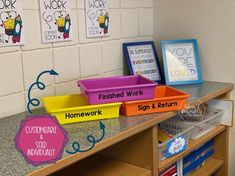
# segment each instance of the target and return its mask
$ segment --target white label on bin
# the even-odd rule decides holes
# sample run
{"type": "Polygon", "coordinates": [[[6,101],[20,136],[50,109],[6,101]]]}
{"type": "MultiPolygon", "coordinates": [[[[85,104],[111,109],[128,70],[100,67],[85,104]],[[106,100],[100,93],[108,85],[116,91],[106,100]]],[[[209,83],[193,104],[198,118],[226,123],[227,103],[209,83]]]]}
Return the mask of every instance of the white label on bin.
{"type": "Polygon", "coordinates": [[[170,157],[179,153],[185,150],[186,150],[187,146],[186,139],[185,135],[182,135],[174,139],[167,143],[166,153],[166,157],[170,157]]]}

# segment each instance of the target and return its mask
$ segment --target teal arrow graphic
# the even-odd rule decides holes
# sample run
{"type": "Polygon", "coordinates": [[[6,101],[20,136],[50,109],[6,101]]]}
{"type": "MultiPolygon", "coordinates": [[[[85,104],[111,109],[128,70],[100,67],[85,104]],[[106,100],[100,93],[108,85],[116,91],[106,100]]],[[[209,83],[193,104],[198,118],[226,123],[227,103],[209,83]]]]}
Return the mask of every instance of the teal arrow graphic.
{"type": "Polygon", "coordinates": [[[88,135],[87,138],[87,139],[91,144],[91,146],[89,148],[85,149],[81,149],[81,147],[79,143],[78,142],[74,142],[72,143],[72,147],[74,151],[70,152],[72,151],[67,150],[65,151],[69,154],[75,154],[79,152],[85,152],[89,151],[95,147],[96,143],[97,143],[103,140],[103,139],[105,135],[105,125],[100,121],[99,123],[101,124],[99,125],[101,130],[102,130],[102,134],[100,138],[98,139],[94,139],[96,138],[92,135],[88,135]]]}
{"type": "Polygon", "coordinates": [[[44,90],[46,86],[45,85],[43,82],[40,82],[40,78],[45,74],[54,75],[59,75],[56,71],[52,69],[53,70],[44,71],[39,74],[36,80],[37,81],[33,83],[30,87],[28,91],[28,101],[27,106],[28,112],[32,114],[32,112],[30,108],[30,105],[35,106],[39,106],[40,104],[40,100],[36,98],[33,98],[32,100],[31,96],[31,92],[34,86],[36,85],[39,88],[37,89],[44,90]]]}

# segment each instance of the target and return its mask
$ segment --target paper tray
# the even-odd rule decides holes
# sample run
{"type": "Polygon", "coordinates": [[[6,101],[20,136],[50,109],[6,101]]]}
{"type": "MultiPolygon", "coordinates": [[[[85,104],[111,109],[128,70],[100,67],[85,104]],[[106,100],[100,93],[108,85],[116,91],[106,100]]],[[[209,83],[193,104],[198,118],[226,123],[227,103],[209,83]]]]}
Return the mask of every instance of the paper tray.
{"type": "Polygon", "coordinates": [[[177,110],[182,110],[184,107],[189,97],[189,94],[168,86],[156,86],[155,91],[155,98],[150,100],[133,101],[127,102],[123,102],[121,109],[122,113],[128,116],[138,115],[145,114],[160,112],[172,111],[177,110]]]}
{"type": "Polygon", "coordinates": [[[85,94],[90,104],[99,104],[115,102],[119,102],[136,100],[145,99],[152,99],[154,96],[154,88],[156,85],[154,82],[148,79],[141,76],[135,76],[112,77],[95,79],[81,80],[77,82],[80,86],[82,93],[85,94]]]}
{"type": "Polygon", "coordinates": [[[78,94],[74,95],[62,96],[47,97],[43,98],[43,101],[46,111],[57,118],[60,124],[67,124],[71,123],[88,121],[104,119],[115,118],[119,117],[119,110],[121,105],[120,101],[119,103],[115,103],[98,105],[88,105],[88,104],[85,98],[82,94],[78,94]]]}

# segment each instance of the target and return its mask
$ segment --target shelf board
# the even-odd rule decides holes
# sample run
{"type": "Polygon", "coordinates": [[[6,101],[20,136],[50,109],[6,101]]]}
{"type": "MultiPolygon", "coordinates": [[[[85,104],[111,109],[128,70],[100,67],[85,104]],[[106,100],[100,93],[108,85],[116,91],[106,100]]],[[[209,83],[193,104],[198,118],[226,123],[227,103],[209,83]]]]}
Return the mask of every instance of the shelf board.
{"type": "Polygon", "coordinates": [[[192,176],[210,176],[216,172],[217,170],[221,168],[224,162],[221,160],[213,158],[212,158],[206,162],[206,164],[199,169],[194,172],[191,174],[189,175],[192,176]]]}
{"type": "Polygon", "coordinates": [[[120,161],[105,157],[97,156],[94,161],[90,163],[93,166],[81,172],[79,172],[80,175],[91,176],[151,176],[151,171],[147,169],[142,168],[131,164],[120,161]]]}
{"type": "Polygon", "coordinates": [[[183,157],[189,154],[191,151],[196,149],[200,147],[200,146],[224,131],[226,128],[226,127],[221,125],[221,126],[218,127],[211,131],[199,138],[195,140],[190,140],[189,143],[188,148],[183,152],[179,154],[166,159],[160,162],[158,168],[159,166],[159,172],[163,171],[164,170],[183,157]]]}

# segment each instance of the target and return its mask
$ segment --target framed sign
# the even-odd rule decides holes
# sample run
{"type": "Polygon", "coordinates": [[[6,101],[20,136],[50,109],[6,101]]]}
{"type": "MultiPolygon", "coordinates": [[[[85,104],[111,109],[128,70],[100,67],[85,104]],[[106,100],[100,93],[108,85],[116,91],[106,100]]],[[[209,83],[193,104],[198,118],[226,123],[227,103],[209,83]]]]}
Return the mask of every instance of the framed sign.
{"type": "Polygon", "coordinates": [[[24,21],[22,17],[22,11],[21,4],[21,0],[8,1],[4,0],[6,1],[0,1],[0,46],[9,46],[24,45],[25,43],[25,35],[24,21]]]}
{"type": "Polygon", "coordinates": [[[104,36],[108,36],[109,34],[109,22],[110,18],[109,17],[108,0],[87,0],[85,1],[86,7],[86,26],[87,38],[91,38],[104,36]]]}
{"type": "Polygon", "coordinates": [[[70,0],[57,1],[45,0],[40,0],[40,12],[41,24],[42,42],[45,43],[59,42],[68,41],[72,39],[71,32],[72,32],[71,28],[72,23],[70,10],[71,6],[70,4],[70,0]]]}
{"type": "Polygon", "coordinates": [[[129,69],[131,75],[136,75],[138,74],[144,76],[149,79],[154,81],[160,83],[164,82],[163,79],[161,72],[159,61],[157,56],[157,52],[155,48],[154,43],[153,41],[148,41],[146,42],[124,43],[123,46],[124,53],[127,60],[128,65],[129,69]]]}
{"type": "Polygon", "coordinates": [[[169,85],[192,84],[197,83],[202,83],[202,77],[200,63],[199,55],[198,51],[197,42],[195,39],[190,39],[188,40],[177,40],[161,41],[162,52],[163,58],[165,76],[166,84],[169,85]]]}

